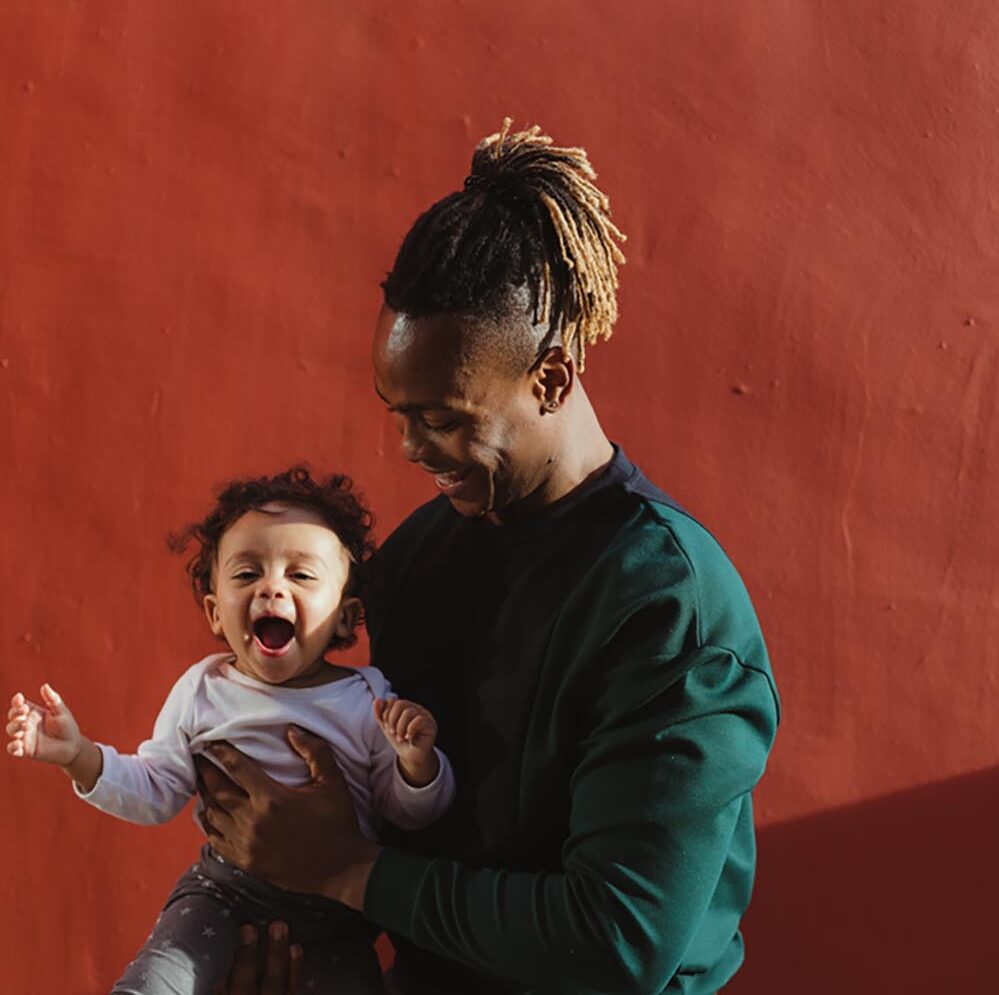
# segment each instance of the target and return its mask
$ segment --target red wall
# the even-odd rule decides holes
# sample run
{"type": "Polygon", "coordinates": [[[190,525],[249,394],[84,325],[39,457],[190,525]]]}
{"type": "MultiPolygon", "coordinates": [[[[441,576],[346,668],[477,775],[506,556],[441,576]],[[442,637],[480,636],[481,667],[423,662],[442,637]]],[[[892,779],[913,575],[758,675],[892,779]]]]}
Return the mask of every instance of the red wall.
{"type": "MultiPolygon", "coordinates": [[[[213,483],[233,474],[274,470],[300,458],[353,473],[376,507],[382,535],[429,492],[426,479],[397,458],[395,433],[371,390],[367,346],[383,273],[415,212],[460,184],[474,142],[508,115],[589,149],[628,241],[617,336],[592,354],[586,379],[609,431],[662,484],[709,522],[742,569],[764,620],[786,704],[786,721],[759,797],[761,884],[747,923],[749,961],[734,993],[988,991],[998,949],[985,933],[999,882],[990,833],[998,823],[996,707],[999,567],[995,524],[999,203],[999,15],[994,4],[959,0],[744,0],[737,2],[420,0],[411,3],[247,0],[5,0],[0,7],[0,562],[2,694],[52,681],[91,735],[130,748],[146,735],[165,692],[183,667],[213,646],[163,536],[204,509],[213,483]]],[[[58,772],[2,758],[0,895],[6,992],[101,992],[143,939],[169,886],[198,843],[187,817],[157,831],[118,823],[76,802],[58,772]]]]}

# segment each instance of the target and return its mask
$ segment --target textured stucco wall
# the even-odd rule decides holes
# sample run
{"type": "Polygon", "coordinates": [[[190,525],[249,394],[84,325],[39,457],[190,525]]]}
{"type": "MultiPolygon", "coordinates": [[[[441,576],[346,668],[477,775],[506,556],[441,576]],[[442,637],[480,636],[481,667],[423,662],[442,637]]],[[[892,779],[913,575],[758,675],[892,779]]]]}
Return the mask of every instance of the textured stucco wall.
{"type": "MultiPolygon", "coordinates": [[[[892,961],[896,990],[927,991],[963,970],[980,979],[995,956],[989,945],[939,939],[932,908],[903,942],[928,953],[917,959],[843,942],[865,925],[863,909],[898,922],[929,894],[962,926],[985,920],[987,895],[999,885],[983,836],[952,829],[947,849],[968,879],[952,897],[946,868],[917,858],[897,878],[931,883],[910,893],[880,878],[868,852],[862,876],[804,875],[868,841],[888,853],[897,834],[931,843],[940,826],[932,786],[995,768],[999,559],[992,510],[997,486],[999,9],[971,0],[496,2],[341,3],[244,0],[5,0],[0,7],[0,564],[2,694],[52,681],[92,736],[129,748],[142,739],[177,672],[212,646],[162,537],[203,509],[212,483],[238,472],[272,470],[300,458],[353,473],[376,507],[382,535],[429,492],[427,480],[397,457],[395,433],[369,385],[368,342],[381,277],[414,213],[461,183],[473,143],[508,115],[589,150],[628,242],[616,339],[592,352],[586,380],[612,437],[717,533],[743,571],[768,633],[788,715],[759,800],[762,896],[748,919],[749,967],[733,991],[787,990],[862,991],[876,959],[892,961]],[[799,887],[793,905],[774,883],[799,887]]],[[[102,991],[143,938],[169,885],[198,844],[189,819],[155,831],[114,822],[75,802],[58,772],[0,760],[4,991],[102,991]]],[[[996,793],[939,794],[976,826],[997,821],[996,793]]]]}

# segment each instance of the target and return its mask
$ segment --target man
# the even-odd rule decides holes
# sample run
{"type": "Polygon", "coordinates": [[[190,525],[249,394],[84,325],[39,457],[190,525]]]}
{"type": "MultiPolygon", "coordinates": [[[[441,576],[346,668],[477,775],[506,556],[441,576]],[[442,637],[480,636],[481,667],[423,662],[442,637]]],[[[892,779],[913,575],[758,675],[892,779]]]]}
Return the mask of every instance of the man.
{"type": "Polygon", "coordinates": [[[619,233],[582,149],[557,148],[536,129],[510,135],[509,123],[478,146],[465,187],[434,205],[412,226],[387,280],[373,348],[376,389],[399,424],[404,455],[431,473],[442,495],[412,514],[386,542],[378,557],[381,594],[368,608],[373,658],[401,695],[417,697],[434,712],[459,785],[458,801],[442,822],[419,834],[386,833],[383,847],[360,838],[330,752],[312,736],[289,736],[314,773],[313,784],[297,791],[275,786],[225,744],[216,753],[239,788],[206,769],[206,829],[221,855],[291,890],[317,892],[344,902],[391,932],[397,951],[393,984],[402,993],[715,993],[743,961],[739,921],[749,899],[755,854],[750,800],[775,733],[779,708],[764,644],[749,599],[732,565],[704,528],[648,481],[606,437],[579,378],[588,345],[610,336],[615,320],[619,233]]]}

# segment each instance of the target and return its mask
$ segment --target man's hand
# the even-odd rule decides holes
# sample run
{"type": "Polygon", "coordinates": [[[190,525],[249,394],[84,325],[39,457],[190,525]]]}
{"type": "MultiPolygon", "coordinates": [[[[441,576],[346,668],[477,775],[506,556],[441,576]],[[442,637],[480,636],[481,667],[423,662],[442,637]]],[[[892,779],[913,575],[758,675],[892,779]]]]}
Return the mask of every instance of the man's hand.
{"type": "Polygon", "coordinates": [[[368,876],[380,848],[360,834],[353,804],[331,750],[322,739],[291,726],[288,740],[308,766],[311,782],[297,788],[283,785],[268,777],[255,762],[224,741],[209,746],[213,758],[225,768],[225,774],[205,757],[196,757],[199,791],[204,807],[200,820],[213,848],[230,863],[290,891],[325,895],[361,910],[368,876]]]}
{"type": "Polygon", "coordinates": [[[282,922],[274,921],[269,926],[263,978],[258,981],[257,932],[252,925],[244,925],[240,931],[240,943],[226,982],[215,987],[213,995],[295,995],[299,990],[302,967],[302,948],[295,943],[289,947],[287,926],[282,922]]]}

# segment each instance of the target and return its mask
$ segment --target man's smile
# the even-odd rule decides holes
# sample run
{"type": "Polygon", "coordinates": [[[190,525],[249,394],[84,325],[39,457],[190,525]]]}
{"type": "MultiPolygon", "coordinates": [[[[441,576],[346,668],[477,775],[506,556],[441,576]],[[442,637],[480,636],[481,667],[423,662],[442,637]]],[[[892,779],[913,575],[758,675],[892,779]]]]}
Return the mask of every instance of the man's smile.
{"type": "Polygon", "coordinates": [[[461,483],[465,480],[471,471],[471,467],[457,470],[443,471],[439,471],[428,468],[428,472],[432,473],[435,484],[444,494],[449,494],[458,488],[461,483]]]}

